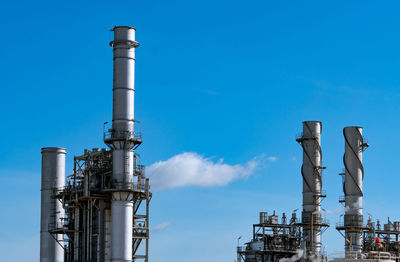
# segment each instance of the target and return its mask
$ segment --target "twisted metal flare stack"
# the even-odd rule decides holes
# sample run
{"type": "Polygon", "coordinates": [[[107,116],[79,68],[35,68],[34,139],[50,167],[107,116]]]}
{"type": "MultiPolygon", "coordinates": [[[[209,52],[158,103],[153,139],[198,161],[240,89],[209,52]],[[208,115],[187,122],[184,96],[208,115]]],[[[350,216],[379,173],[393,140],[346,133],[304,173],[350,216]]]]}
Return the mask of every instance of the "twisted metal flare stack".
{"type": "Polygon", "coordinates": [[[346,258],[354,257],[353,255],[361,252],[362,248],[362,237],[363,215],[363,206],[362,202],[363,196],[363,186],[364,170],[362,160],[362,155],[365,148],[369,146],[364,140],[362,133],[362,127],[354,126],[343,128],[343,133],[345,140],[345,153],[343,159],[345,170],[345,178],[343,187],[345,198],[345,213],[344,217],[345,237],[346,238],[345,245],[346,258]]]}
{"type": "Polygon", "coordinates": [[[322,125],[321,121],[303,121],[303,132],[301,136],[295,140],[303,147],[303,164],[301,170],[303,181],[303,200],[302,223],[304,226],[303,234],[307,244],[307,249],[309,255],[320,256],[321,246],[321,225],[322,221],[321,216],[321,198],[325,196],[322,193],[322,171],[325,167],[322,166],[322,153],[320,143],[321,139],[322,125]]]}

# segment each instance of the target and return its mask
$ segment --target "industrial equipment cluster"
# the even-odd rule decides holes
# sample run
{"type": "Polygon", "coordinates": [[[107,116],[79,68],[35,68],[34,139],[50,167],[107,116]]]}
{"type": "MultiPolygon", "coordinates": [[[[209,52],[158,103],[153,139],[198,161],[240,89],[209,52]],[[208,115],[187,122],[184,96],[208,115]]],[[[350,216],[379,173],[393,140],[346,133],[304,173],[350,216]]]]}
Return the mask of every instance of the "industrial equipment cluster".
{"type": "Polygon", "coordinates": [[[134,117],[134,83],[135,49],[139,44],[135,40],[135,28],[127,26],[119,26],[114,28],[114,39],[110,44],[113,49],[113,110],[112,127],[104,131],[104,141],[108,148],[89,150],[85,149],[83,155],[74,157],[74,167],[72,176],[65,177],[65,163],[66,149],[52,147],[42,148],[42,180],[41,213],[40,262],[104,261],[105,262],[148,261],[149,221],[149,204],[152,195],[150,191],[149,179],[145,175],[144,168],[139,161],[139,155],[134,153],[136,149],[142,142],[142,136],[137,127],[138,122],[134,117]]]}
{"type": "MultiPolygon", "coordinates": [[[[303,207],[300,220],[294,211],[288,221],[285,213],[282,214],[281,223],[275,212],[269,216],[267,212],[260,212],[259,223],[253,225],[253,238],[243,246],[237,246],[237,262],[255,262],[278,261],[282,262],[301,261],[328,261],[321,237],[322,233],[331,225],[322,215],[321,200],[327,196],[322,188],[322,172],[325,168],[322,164],[321,135],[322,129],[322,123],[318,121],[304,121],[303,126],[303,132],[296,140],[303,148],[303,162],[301,170],[303,181],[302,205],[303,207]]],[[[344,165],[344,173],[339,174],[343,177],[343,196],[338,201],[344,205],[343,221],[336,224],[336,229],[344,237],[345,247],[345,258],[330,258],[332,262],[371,261],[400,261],[400,222],[393,222],[389,220],[382,228],[379,219],[375,224],[370,216],[364,225],[363,210],[363,187],[364,171],[362,157],[364,150],[369,146],[362,134],[362,127],[356,126],[350,126],[343,129],[345,145],[345,151],[343,159],[344,165]]]]}
{"type": "MultiPolygon", "coordinates": [[[[104,141],[108,148],[85,149],[82,155],[74,157],[73,173],[66,177],[65,172],[66,148],[48,147],[42,148],[42,168],[40,258],[40,262],[114,262],[149,261],[149,205],[152,195],[150,191],[150,180],[146,178],[144,166],[140,164],[139,155],[134,152],[142,142],[142,136],[137,127],[139,122],[134,118],[134,84],[135,50],[139,45],[135,40],[135,28],[128,26],[117,26],[113,29],[114,39],[110,44],[113,50],[113,110],[112,127],[104,129],[104,141]]],[[[303,164],[301,168],[301,174],[303,178],[303,207],[300,220],[294,211],[289,219],[284,212],[280,221],[275,213],[260,212],[260,222],[253,225],[252,239],[243,246],[238,245],[236,262],[246,262],[327,261],[326,253],[323,249],[321,235],[329,226],[329,222],[323,218],[321,210],[321,201],[326,195],[322,189],[322,163],[321,138],[322,124],[318,121],[304,121],[302,133],[296,140],[303,148],[303,164]]],[[[382,229],[379,221],[375,224],[370,217],[364,225],[362,201],[364,171],[362,160],[363,151],[368,145],[363,138],[361,126],[345,127],[343,131],[345,143],[343,183],[344,197],[339,200],[345,207],[343,223],[338,223],[335,228],[343,235],[345,244],[345,257],[331,260],[335,262],[350,261],[400,261],[400,222],[387,222],[382,229]]]]}

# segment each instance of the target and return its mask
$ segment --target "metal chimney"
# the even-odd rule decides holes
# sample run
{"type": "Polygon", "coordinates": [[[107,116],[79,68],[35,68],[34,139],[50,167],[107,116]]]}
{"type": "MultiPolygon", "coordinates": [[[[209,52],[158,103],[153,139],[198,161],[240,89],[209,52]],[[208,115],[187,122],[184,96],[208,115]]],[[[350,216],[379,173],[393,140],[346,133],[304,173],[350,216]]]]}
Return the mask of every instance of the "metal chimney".
{"type": "Polygon", "coordinates": [[[369,146],[364,141],[362,134],[362,127],[353,126],[343,128],[343,133],[345,140],[345,152],[343,160],[345,168],[345,181],[344,183],[345,207],[344,223],[346,240],[345,245],[346,258],[350,258],[355,253],[361,252],[362,246],[363,207],[362,205],[363,191],[362,186],[364,174],[364,170],[362,162],[362,156],[364,149],[369,146]]]}
{"type": "Polygon", "coordinates": [[[139,44],[135,40],[135,28],[127,26],[118,26],[113,29],[114,33],[114,40],[110,44],[113,48],[113,59],[114,63],[113,76],[113,117],[111,138],[105,142],[112,145],[113,153],[113,174],[112,176],[113,188],[111,208],[111,260],[114,262],[121,262],[132,261],[133,213],[133,190],[134,154],[134,146],[141,143],[136,140],[134,130],[134,78],[135,56],[135,49],[139,44]]]}
{"type": "Polygon", "coordinates": [[[62,228],[63,226],[61,222],[64,217],[64,210],[61,202],[53,197],[57,192],[65,186],[65,162],[66,150],[63,148],[50,147],[46,148],[42,148],[42,169],[41,202],[41,220],[40,243],[40,262],[64,262],[64,248],[58,244],[63,242],[63,235],[58,234],[53,237],[48,230],[62,228]]]}
{"type": "Polygon", "coordinates": [[[320,143],[322,128],[322,123],[319,121],[304,121],[302,136],[295,140],[299,142],[303,149],[303,164],[301,170],[303,181],[303,209],[302,214],[303,234],[307,244],[308,255],[313,255],[319,257],[321,249],[321,227],[322,223],[321,216],[321,198],[325,196],[322,193],[322,168],[322,155],[320,143]]]}

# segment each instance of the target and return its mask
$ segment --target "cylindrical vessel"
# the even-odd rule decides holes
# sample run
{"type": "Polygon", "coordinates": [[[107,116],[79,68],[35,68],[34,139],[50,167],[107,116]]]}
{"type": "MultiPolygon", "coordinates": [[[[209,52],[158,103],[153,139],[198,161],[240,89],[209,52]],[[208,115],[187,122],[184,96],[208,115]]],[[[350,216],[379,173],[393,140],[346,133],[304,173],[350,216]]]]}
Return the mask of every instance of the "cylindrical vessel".
{"type": "MultiPolygon", "coordinates": [[[[65,161],[66,151],[64,148],[49,147],[45,148],[42,148],[42,169],[41,202],[41,221],[40,244],[40,262],[64,262],[64,250],[48,231],[62,227],[62,219],[64,216],[64,210],[61,202],[53,197],[60,190],[65,186],[65,161]]],[[[61,244],[64,237],[60,234],[54,235],[61,244]]]]}
{"type": "Polygon", "coordinates": [[[268,223],[268,212],[260,212],[260,224],[264,224],[268,223]]]}
{"type": "Polygon", "coordinates": [[[113,151],[113,181],[115,188],[123,190],[128,189],[133,189],[133,171],[134,173],[133,167],[134,159],[133,155],[134,155],[133,151],[128,148],[120,148],[116,147],[113,151]]]}
{"type": "Polygon", "coordinates": [[[270,215],[268,220],[269,224],[278,224],[279,220],[278,222],[278,216],[274,215],[271,216],[270,215]]]}
{"type": "Polygon", "coordinates": [[[135,48],[139,45],[135,40],[135,31],[134,27],[120,26],[114,28],[114,41],[112,42],[114,58],[113,106],[112,142],[113,152],[113,184],[115,192],[113,192],[111,207],[111,258],[113,262],[132,261],[132,246],[133,202],[132,195],[129,191],[133,189],[133,168],[134,158],[133,149],[135,144],[134,137],[134,82],[135,48]]]}
{"type": "Polygon", "coordinates": [[[365,145],[362,135],[362,127],[354,126],[346,127],[343,130],[345,141],[345,153],[343,158],[345,169],[345,182],[344,186],[345,202],[344,226],[352,229],[350,230],[346,230],[345,235],[348,241],[345,241],[345,247],[346,257],[350,258],[356,253],[361,252],[362,246],[362,232],[361,228],[363,225],[363,208],[362,204],[363,194],[363,183],[364,171],[362,161],[362,155],[365,145]]]}
{"type": "Polygon", "coordinates": [[[112,246],[111,250],[112,252],[112,261],[124,262],[132,260],[132,247],[133,225],[133,206],[132,195],[128,193],[113,193],[113,200],[111,205],[112,213],[111,219],[112,223],[111,227],[112,229],[112,236],[111,240],[112,246]],[[119,225],[125,225],[122,227],[119,225]]]}
{"type": "Polygon", "coordinates": [[[394,221],[394,230],[396,231],[400,231],[400,222],[396,221],[395,223],[394,221]]]}
{"type": "Polygon", "coordinates": [[[387,231],[394,231],[395,229],[394,225],[390,223],[386,224],[384,224],[384,230],[387,231]]]}
{"type": "Polygon", "coordinates": [[[135,58],[135,48],[139,45],[135,40],[135,28],[126,26],[114,27],[114,40],[112,43],[114,55],[113,72],[113,127],[114,131],[126,132],[128,131],[133,132],[134,110],[134,80],[135,58]]]}
{"type": "Polygon", "coordinates": [[[306,224],[304,227],[304,237],[307,241],[311,252],[315,255],[319,256],[321,247],[321,228],[319,225],[321,221],[320,205],[321,201],[322,179],[321,170],[322,154],[320,145],[321,141],[322,123],[319,121],[303,121],[303,131],[302,136],[300,139],[303,150],[303,163],[301,173],[302,171],[303,183],[303,200],[302,223],[306,224]]]}

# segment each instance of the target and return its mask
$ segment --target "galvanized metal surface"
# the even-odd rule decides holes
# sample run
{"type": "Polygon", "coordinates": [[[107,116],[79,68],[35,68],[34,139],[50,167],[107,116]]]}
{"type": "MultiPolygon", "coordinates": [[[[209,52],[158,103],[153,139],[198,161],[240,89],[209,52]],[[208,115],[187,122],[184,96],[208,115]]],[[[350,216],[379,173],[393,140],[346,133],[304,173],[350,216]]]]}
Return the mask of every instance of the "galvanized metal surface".
{"type": "Polygon", "coordinates": [[[251,262],[288,261],[326,261],[327,257],[325,253],[321,251],[321,236],[323,229],[329,228],[329,222],[321,218],[321,198],[325,197],[322,191],[322,154],[320,145],[321,141],[322,124],[318,121],[305,121],[303,124],[303,133],[295,140],[300,143],[303,149],[303,163],[301,171],[303,178],[303,206],[301,223],[297,221],[296,210],[293,212],[289,223],[287,223],[287,218],[285,213],[282,214],[282,223],[279,223],[279,219],[275,212],[269,216],[267,212],[260,212],[259,224],[253,224],[253,239],[244,246],[237,246],[237,252],[238,256],[237,261],[251,262]]]}
{"type": "MultiPolygon", "coordinates": [[[[141,134],[134,131],[134,67],[135,61],[134,52],[138,44],[135,40],[135,29],[127,26],[114,27],[114,40],[109,44],[113,47],[114,61],[113,109],[113,119],[112,128],[104,131],[104,141],[110,149],[93,148],[93,151],[85,149],[83,155],[74,157],[74,170],[72,175],[68,176],[67,185],[60,184],[61,189],[55,191],[42,193],[42,199],[52,199],[51,203],[42,203],[45,208],[52,206],[55,200],[61,212],[54,210],[42,210],[45,215],[49,213],[57,224],[51,228],[43,228],[42,232],[47,234],[60,249],[56,249],[58,257],[66,257],[66,262],[87,261],[107,262],[128,261],[148,261],[149,217],[149,202],[151,198],[149,179],[145,177],[144,167],[138,163],[138,156],[133,152],[142,142],[141,134]],[[65,209],[67,223],[63,224],[63,217],[65,209]]],[[[50,159],[51,164],[44,161],[44,171],[50,165],[57,165],[58,160],[50,159]]],[[[51,258],[43,261],[62,262],[59,260],[51,258]]],[[[44,184],[48,177],[44,176],[44,184]]],[[[64,181],[64,172],[61,181],[64,181]]]]}
{"type": "Polygon", "coordinates": [[[62,203],[53,197],[55,194],[65,186],[65,161],[66,151],[64,148],[50,147],[42,148],[42,175],[41,198],[41,219],[40,242],[40,262],[64,262],[64,249],[58,244],[63,242],[63,235],[57,235],[55,239],[48,231],[62,226],[64,214],[62,203]]]}
{"type": "Polygon", "coordinates": [[[317,256],[319,256],[321,248],[321,228],[320,224],[321,216],[322,178],[322,160],[321,141],[322,123],[319,121],[303,121],[303,130],[301,138],[296,139],[302,145],[303,151],[303,164],[301,170],[303,181],[303,201],[302,222],[305,226],[303,232],[304,238],[308,243],[308,251],[317,256]],[[311,226],[306,226],[308,223],[311,226]]]}
{"type": "MultiPolygon", "coordinates": [[[[303,204],[302,221],[298,224],[296,214],[297,208],[293,213],[289,224],[286,224],[286,214],[282,214],[282,223],[278,224],[278,220],[275,214],[268,216],[268,212],[260,212],[259,224],[253,224],[253,238],[243,246],[238,245],[237,250],[238,257],[236,261],[252,262],[258,262],[307,261],[326,261],[327,257],[325,252],[318,249],[319,239],[315,231],[323,232],[330,224],[322,218],[320,212],[320,199],[326,195],[322,193],[321,158],[320,139],[321,129],[320,122],[312,121],[303,122],[303,134],[296,139],[303,147],[303,164],[302,168],[303,182],[303,204]],[[310,249],[310,242],[314,244],[314,250],[310,249]]],[[[363,225],[363,207],[362,203],[363,193],[363,182],[364,172],[362,158],[363,151],[369,146],[364,140],[361,127],[346,127],[343,131],[345,139],[345,153],[343,158],[346,172],[339,174],[344,176],[343,189],[346,197],[340,198],[339,203],[345,203],[345,209],[344,222],[337,223],[336,228],[346,239],[345,252],[346,258],[336,258],[330,261],[386,261],[391,262],[400,261],[400,221],[393,222],[388,218],[387,223],[381,224],[378,218],[376,223],[372,221],[372,215],[370,215],[367,224],[363,225]]]]}
{"type": "Polygon", "coordinates": [[[116,184],[116,192],[113,193],[111,207],[111,258],[113,262],[121,262],[132,261],[132,250],[133,242],[132,238],[133,214],[133,194],[124,191],[133,181],[133,148],[134,144],[122,134],[134,135],[134,78],[135,56],[135,49],[138,45],[135,39],[135,29],[131,27],[114,27],[114,40],[112,43],[114,55],[113,110],[113,120],[112,124],[113,134],[113,180],[116,184]]]}
{"type": "Polygon", "coordinates": [[[105,248],[104,253],[105,251],[104,257],[104,261],[107,262],[111,262],[111,209],[106,209],[104,210],[105,214],[105,248]]]}
{"type": "Polygon", "coordinates": [[[237,262],[255,262],[296,261],[296,259],[288,260],[299,253],[303,253],[298,258],[306,257],[301,247],[302,237],[301,229],[302,225],[297,223],[296,216],[292,215],[291,222],[287,223],[285,214],[282,215],[282,223],[279,223],[279,219],[274,211],[272,216],[267,216],[268,212],[260,212],[260,223],[254,224],[253,227],[253,232],[252,241],[245,243],[245,246],[240,246],[238,237],[237,256],[237,262]]]}
{"type": "Polygon", "coordinates": [[[113,76],[113,130],[117,132],[119,131],[124,132],[133,132],[134,116],[134,82],[135,76],[134,72],[135,66],[135,48],[139,45],[135,40],[135,29],[132,27],[121,26],[113,28],[114,34],[114,40],[112,44],[114,55],[113,59],[114,63],[113,76]]]}
{"type": "Polygon", "coordinates": [[[364,170],[362,160],[362,156],[364,149],[367,145],[364,141],[362,134],[362,127],[354,126],[343,128],[343,133],[345,140],[345,153],[343,158],[345,169],[345,180],[344,184],[345,204],[344,226],[348,227],[345,231],[345,235],[346,239],[345,244],[346,257],[350,256],[352,252],[361,252],[362,248],[362,231],[361,227],[363,226],[363,206],[362,202],[363,196],[363,186],[364,170]]]}

